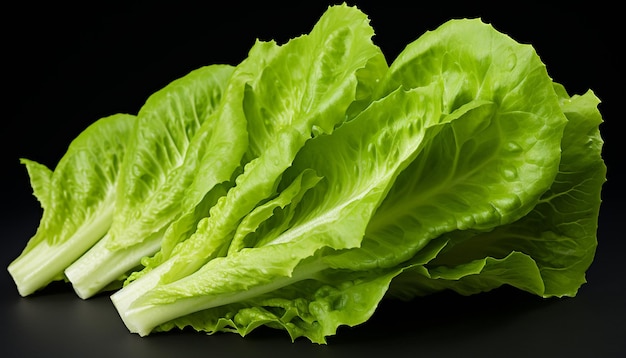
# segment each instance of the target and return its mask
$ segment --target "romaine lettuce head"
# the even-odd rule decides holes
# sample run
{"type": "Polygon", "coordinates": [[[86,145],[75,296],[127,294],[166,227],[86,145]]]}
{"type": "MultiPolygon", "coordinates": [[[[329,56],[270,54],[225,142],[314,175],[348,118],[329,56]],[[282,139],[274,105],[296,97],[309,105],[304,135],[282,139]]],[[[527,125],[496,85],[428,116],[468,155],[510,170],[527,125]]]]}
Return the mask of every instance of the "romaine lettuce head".
{"type": "MultiPolygon", "coordinates": [[[[549,76],[546,67],[530,45],[521,44],[478,19],[451,20],[410,43],[389,66],[372,39],[374,32],[365,13],[345,5],[330,6],[310,32],[284,43],[256,41],[241,64],[202,70],[154,95],[139,114],[130,146],[123,139],[131,118],[115,117],[94,126],[78,139],[54,173],[35,162],[25,161],[34,189],[46,213],[39,231],[25,251],[37,259],[93,221],[93,213],[105,210],[107,222],[88,229],[103,235],[113,221],[111,232],[93,247],[102,267],[117,267],[107,271],[113,280],[141,261],[141,265],[110,298],[129,331],[142,335],[188,327],[209,333],[234,332],[244,336],[262,325],[287,331],[292,340],[302,337],[321,344],[341,326],[354,326],[368,321],[382,299],[410,299],[447,289],[467,296],[506,285],[543,297],[575,296],[594,257],[601,190],[607,172],[601,153],[599,100],[592,91],[572,96],[549,76]],[[58,188],[65,183],[87,183],[72,196],[58,188]],[[65,219],[76,206],[83,210],[64,227],[48,217],[65,219]],[[82,148],[94,141],[100,127],[104,140],[89,150],[82,148]],[[101,146],[114,146],[114,153],[106,156],[101,146]],[[119,167],[125,149],[129,153],[119,167]]],[[[65,272],[77,278],[89,271],[89,259],[65,272]]],[[[24,274],[34,261],[17,261],[9,271],[24,274]]],[[[92,285],[94,276],[84,275],[86,285],[92,285]]]]}

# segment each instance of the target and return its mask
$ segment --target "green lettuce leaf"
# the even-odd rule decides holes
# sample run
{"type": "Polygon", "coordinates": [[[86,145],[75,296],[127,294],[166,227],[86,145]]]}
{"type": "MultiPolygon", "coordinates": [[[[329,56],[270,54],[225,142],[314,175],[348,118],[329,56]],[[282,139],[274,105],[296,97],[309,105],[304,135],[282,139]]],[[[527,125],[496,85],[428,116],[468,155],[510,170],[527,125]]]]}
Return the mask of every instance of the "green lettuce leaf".
{"type": "Polygon", "coordinates": [[[368,225],[361,249],[342,254],[343,258],[333,258],[363,269],[380,266],[390,267],[409,259],[431,240],[443,234],[458,230],[483,230],[514,221],[528,213],[551,184],[556,174],[560,157],[560,145],[565,119],[551,80],[539,58],[529,46],[521,45],[487,25],[475,20],[456,20],[447,23],[409,45],[392,64],[386,80],[400,78],[404,81],[393,85],[412,88],[425,88],[427,78],[430,85],[441,84],[444,88],[441,98],[443,114],[454,118],[432,139],[430,143],[399,177],[368,225]],[[496,64],[503,48],[506,55],[525,59],[518,70],[494,65],[487,71],[472,63],[480,61],[496,64]],[[465,47],[465,52],[458,48],[458,43],[466,43],[465,36],[477,43],[489,42],[490,46],[480,51],[474,46],[465,47]],[[464,78],[457,74],[459,63],[468,63],[464,78]],[[487,83],[499,81],[498,91],[486,91],[487,83]],[[508,87],[510,95],[505,96],[499,94],[508,87]],[[440,41],[432,40],[442,30],[440,41]],[[430,51],[424,48],[425,44],[435,48],[430,51]],[[453,62],[452,53],[456,53],[458,60],[453,62]],[[446,51],[446,43],[455,47],[446,51]],[[424,63],[431,63],[426,69],[422,67],[424,63]],[[495,71],[499,68],[502,72],[499,76],[495,71]],[[433,73],[424,75],[429,69],[433,73]]]}
{"type": "MultiPolygon", "coordinates": [[[[246,159],[242,158],[238,167],[232,174],[228,182],[224,182],[208,193],[200,203],[194,206],[194,203],[189,201],[187,196],[183,197],[183,207],[190,207],[192,210],[184,210],[181,216],[168,227],[164,233],[160,248],[152,257],[143,257],[142,264],[145,269],[133,272],[124,284],[126,284],[137,279],[170,257],[179,243],[186,240],[195,232],[200,221],[209,216],[210,209],[217,204],[218,199],[226,194],[235,184],[235,180],[242,172],[242,168],[246,163],[246,159]]],[[[241,142],[245,141],[245,146],[240,146],[244,151],[243,156],[248,149],[248,141],[247,122],[242,106],[246,85],[251,80],[257,66],[262,66],[273,57],[279,47],[274,42],[262,42],[258,41],[249,52],[249,56],[234,69],[226,88],[219,112],[220,120],[225,126],[232,122],[232,133],[241,137],[237,140],[241,142]]],[[[216,164],[220,165],[220,158],[212,155],[217,162],[208,162],[197,170],[211,178],[211,171],[215,169],[216,164]]],[[[197,187],[201,188],[206,185],[206,181],[199,175],[195,177],[194,182],[186,191],[196,191],[197,187]]],[[[194,141],[202,147],[204,139],[198,134],[199,139],[194,141]]],[[[190,155],[199,150],[194,148],[189,150],[190,155]]],[[[229,160],[231,156],[225,156],[224,160],[229,160]]],[[[229,168],[234,161],[225,165],[229,168]]],[[[220,132],[216,130],[215,135],[219,136],[220,132]]],[[[222,151],[216,151],[218,155],[222,151]]],[[[197,197],[194,193],[191,197],[197,197]]],[[[228,138],[223,136],[222,140],[228,138]]]]}
{"type": "Polygon", "coordinates": [[[219,111],[224,93],[234,68],[228,65],[212,65],[200,68],[174,81],[150,97],[138,113],[138,124],[129,157],[125,162],[118,192],[115,219],[110,234],[113,238],[110,248],[130,246],[162,230],[180,214],[180,205],[183,200],[191,202],[194,207],[214,185],[228,180],[239,163],[240,157],[246,147],[246,139],[241,135],[243,122],[234,120],[226,121],[219,111]],[[199,183],[203,183],[204,189],[197,188],[199,183]]]}
{"type": "Polygon", "coordinates": [[[585,273],[592,263],[597,243],[596,236],[601,199],[601,188],[606,179],[606,167],[601,157],[602,141],[599,130],[602,118],[598,109],[599,99],[590,91],[582,95],[569,96],[561,85],[555,84],[562,108],[568,120],[562,140],[562,155],[557,176],[549,190],[545,192],[531,212],[519,220],[484,232],[459,232],[448,235],[451,244],[431,263],[426,277],[414,276],[419,281],[403,285],[405,291],[410,286],[421,295],[444,289],[451,289],[464,294],[471,294],[488,290],[507,284],[543,297],[575,296],[580,286],[586,282],[585,273]],[[440,272],[456,272],[457,277],[449,278],[440,272]],[[516,267],[513,261],[523,264],[525,268],[516,267]]]}
{"type": "Polygon", "coordinates": [[[200,68],[174,81],[152,95],[138,113],[138,120],[120,174],[120,183],[117,189],[113,223],[106,236],[64,272],[81,298],[88,298],[104,289],[119,288],[127,272],[139,266],[143,257],[152,255],[159,250],[164,231],[184,213],[192,211],[216,185],[228,181],[239,164],[247,145],[244,121],[221,114],[222,98],[234,68],[227,65],[213,65],[200,68]]]}
{"type": "Polygon", "coordinates": [[[92,124],[73,140],[53,171],[42,165],[30,160],[22,159],[29,173],[34,193],[41,204],[43,212],[38,229],[19,256],[9,265],[8,269],[14,280],[21,295],[26,296],[45,287],[51,282],[65,279],[63,272],[71,263],[82,255],[108,231],[112,222],[119,175],[124,157],[136,118],[134,115],[118,114],[102,118],[92,124]]]}

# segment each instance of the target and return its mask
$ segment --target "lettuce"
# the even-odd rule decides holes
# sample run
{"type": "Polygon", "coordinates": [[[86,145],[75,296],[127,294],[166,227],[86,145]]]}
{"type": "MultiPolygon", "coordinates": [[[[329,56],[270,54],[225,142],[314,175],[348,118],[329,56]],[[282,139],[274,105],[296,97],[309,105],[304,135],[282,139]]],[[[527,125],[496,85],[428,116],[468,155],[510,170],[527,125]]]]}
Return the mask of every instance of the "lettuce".
{"type": "MultiPolygon", "coordinates": [[[[466,296],[508,285],[545,298],[576,295],[594,258],[601,191],[607,172],[601,153],[599,100],[592,91],[572,96],[549,76],[545,65],[530,45],[521,44],[478,19],[451,20],[413,41],[389,64],[372,40],[374,33],[366,16],[353,6],[330,6],[310,32],[284,43],[256,41],[245,60],[236,66],[208,66],[170,85],[150,98],[139,112],[120,153],[128,152],[110,182],[106,204],[109,211],[107,225],[66,264],[65,273],[80,297],[86,298],[123,281],[123,287],[110,296],[127,329],[142,336],[187,327],[208,333],[233,332],[245,336],[261,325],[285,330],[293,340],[302,337],[321,344],[342,325],[355,326],[368,320],[382,299],[409,299],[447,289],[466,296]]],[[[46,208],[68,203],[47,193],[57,172],[26,161],[35,193],[47,213],[64,221],[68,214],[46,208]]],[[[36,238],[54,234],[43,219],[36,238]]],[[[85,198],[71,204],[86,206],[95,202],[85,198]]],[[[41,256],[15,261],[33,265],[41,256]]],[[[91,216],[72,218],[89,224],[91,216]]],[[[34,237],[26,247],[38,247],[34,237]]],[[[68,163],[70,174],[78,165],[68,163]]]]}
{"type": "Polygon", "coordinates": [[[53,172],[43,165],[27,159],[22,159],[30,176],[34,194],[42,205],[43,212],[38,229],[19,256],[9,265],[8,270],[15,282],[21,296],[27,296],[44,287],[51,282],[65,279],[63,270],[82,255],[108,231],[113,221],[116,194],[122,163],[137,117],[127,114],[116,114],[96,121],[74,139],[53,172]]]}

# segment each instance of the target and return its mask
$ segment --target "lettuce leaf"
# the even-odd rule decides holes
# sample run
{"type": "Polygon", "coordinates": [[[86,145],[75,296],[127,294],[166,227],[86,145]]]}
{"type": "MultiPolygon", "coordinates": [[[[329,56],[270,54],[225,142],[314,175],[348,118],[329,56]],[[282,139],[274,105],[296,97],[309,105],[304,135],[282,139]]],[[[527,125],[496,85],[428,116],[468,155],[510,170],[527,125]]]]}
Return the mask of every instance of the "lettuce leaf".
{"type": "Polygon", "coordinates": [[[599,99],[590,91],[582,95],[569,96],[561,85],[555,84],[563,111],[568,120],[562,140],[562,153],[558,173],[550,188],[544,193],[530,213],[515,222],[482,232],[456,232],[448,235],[450,244],[429,264],[428,271],[414,276],[412,280],[403,279],[403,297],[411,297],[407,292],[415,290],[414,295],[422,295],[445,289],[450,289],[466,295],[489,290],[507,284],[543,297],[575,296],[580,286],[586,282],[585,273],[592,263],[597,245],[596,236],[601,199],[601,188],[606,179],[606,167],[601,157],[602,141],[599,130],[602,118],[598,109],[599,99]]]}
{"type": "Polygon", "coordinates": [[[213,65],[200,68],[176,80],[150,96],[137,115],[137,122],[120,174],[120,183],[116,191],[115,208],[112,225],[106,235],[89,251],[64,271],[78,295],[83,298],[88,298],[104,289],[119,288],[127,272],[139,266],[142,258],[153,254],[159,250],[164,232],[170,224],[184,213],[191,211],[219,184],[228,181],[237,167],[246,147],[245,122],[234,120],[221,114],[219,110],[224,92],[234,68],[227,65],[213,65]]]}
{"type": "Polygon", "coordinates": [[[128,114],[118,114],[98,119],[73,140],[53,171],[31,160],[24,159],[20,160],[27,168],[35,195],[41,204],[43,212],[38,229],[19,256],[9,265],[8,270],[15,282],[19,292],[23,296],[29,295],[43,288],[52,282],[66,279],[63,272],[71,263],[82,255],[108,231],[112,223],[116,195],[122,163],[127,149],[136,117],[128,114]]]}
{"type": "MultiPolygon", "coordinates": [[[[455,230],[485,230],[517,220],[529,212],[552,183],[557,173],[560,157],[561,140],[566,122],[551,80],[538,56],[530,46],[520,44],[478,20],[452,20],[408,45],[392,64],[382,87],[424,88],[439,83],[443,88],[439,97],[444,115],[455,117],[431,142],[398,178],[368,226],[364,246],[386,243],[388,250],[374,254],[379,266],[391,266],[402,260],[407,260],[432,239],[455,230]],[[518,67],[502,66],[502,50],[507,57],[523,58],[518,67]],[[464,64],[464,72],[460,73],[459,64],[464,64]]],[[[357,256],[351,260],[359,265],[364,261],[357,256]]]]}

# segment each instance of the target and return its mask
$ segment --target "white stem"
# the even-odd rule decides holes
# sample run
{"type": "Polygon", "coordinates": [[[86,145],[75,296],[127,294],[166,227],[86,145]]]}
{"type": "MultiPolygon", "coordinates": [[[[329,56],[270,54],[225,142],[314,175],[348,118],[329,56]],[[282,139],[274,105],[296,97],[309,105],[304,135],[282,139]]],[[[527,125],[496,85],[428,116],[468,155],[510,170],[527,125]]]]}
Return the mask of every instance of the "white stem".
{"type": "Polygon", "coordinates": [[[44,287],[53,281],[63,279],[63,271],[105,235],[110,227],[112,221],[113,205],[104,208],[95,218],[79,228],[70,238],[62,242],[51,245],[45,239],[38,243],[29,250],[24,252],[9,265],[8,270],[15,282],[20,295],[27,296],[44,287]]]}
{"type": "Polygon", "coordinates": [[[65,270],[65,274],[72,284],[75,291],[80,298],[85,299],[89,298],[98,293],[104,288],[138,265],[143,257],[152,255],[159,250],[162,240],[162,236],[152,238],[130,247],[117,250],[110,250],[107,246],[111,237],[107,235],[65,270]]]}
{"type": "MultiPolygon", "coordinates": [[[[134,301],[140,296],[126,296],[117,294],[127,289],[123,289],[111,296],[123,320],[130,332],[145,336],[149,334],[154,328],[161,324],[192,313],[237,302],[243,301],[313,277],[327,267],[317,261],[313,261],[307,264],[296,267],[291,276],[267,277],[266,283],[260,284],[243,291],[233,291],[224,293],[204,295],[178,299],[170,303],[163,304],[133,305],[134,301]]],[[[193,275],[184,278],[193,280],[193,275]]]]}

